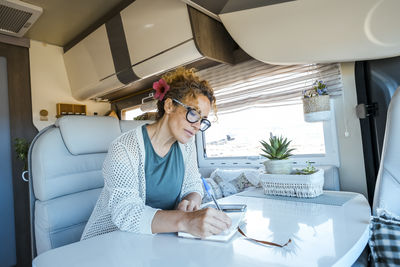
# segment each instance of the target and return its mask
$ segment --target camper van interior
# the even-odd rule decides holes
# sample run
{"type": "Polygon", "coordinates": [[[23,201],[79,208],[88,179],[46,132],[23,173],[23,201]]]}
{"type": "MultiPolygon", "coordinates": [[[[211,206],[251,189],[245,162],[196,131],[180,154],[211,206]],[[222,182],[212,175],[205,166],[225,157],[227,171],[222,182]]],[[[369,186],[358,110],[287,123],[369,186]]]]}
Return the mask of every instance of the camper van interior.
{"type": "Polygon", "coordinates": [[[400,0],[91,0],[79,1],[55,0],[0,0],[0,266],[277,266],[400,266],[400,33],[400,0]],[[193,69],[195,79],[175,87],[171,74],[193,69]],[[154,137],[167,132],[176,142],[163,153],[154,137]],[[182,123],[191,127],[182,138],[177,133],[181,124],[173,124],[176,110],[182,113],[182,123]],[[172,91],[191,89],[190,98],[172,98],[172,91]],[[161,160],[174,155],[176,161],[167,161],[161,165],[150,159],[152,155],[161,160]],[[152,203],[162,202],[173,197],[172,210],[152,203]],[[129,156],[114,159],[116,150],[129,156]],[[202,224],[198,231],[193,230],[200,219],[202,224]],[[157,176],[160,182],[151,182],[157,176]]]}

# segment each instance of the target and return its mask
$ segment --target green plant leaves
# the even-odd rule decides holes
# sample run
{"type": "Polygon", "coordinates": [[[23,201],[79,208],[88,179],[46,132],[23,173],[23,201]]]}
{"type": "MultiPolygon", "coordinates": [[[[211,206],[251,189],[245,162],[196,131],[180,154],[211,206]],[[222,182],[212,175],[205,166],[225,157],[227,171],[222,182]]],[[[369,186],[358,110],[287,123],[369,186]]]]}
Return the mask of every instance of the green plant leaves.
{"type": "Polygon", "coordinates": [[[310,161],[306,161],[307,165],[308,166],[300,170],[298,168],[295,173],[295,174],[304,175],[309,175],[314,173],[318,171],[319,170],[315,168],[310,161]]]}
{"type": "Polygon", "coordinates": [[[18,159],[24,162],[24,170],[28,169],[27,168],[28,153],[30,144],[28,141],[23,138],[15,138],[14,141],[14,146],[17,158],[18,159]]]}
{"type": "Polygon", "coordinates": [[[287,138],[283,138],[283,136],[279,136],[279,137],[271,135],[269,139],[269,143],[263,140],[261,141],[260,142],[263,147],[262,150],[265,154],[260,154],[260,155],[272,160],[281,160],[286,159],[292,156],[291,152],[296,149],[289,149],[289,146],[292,140],[288,141],[287,138]]]}

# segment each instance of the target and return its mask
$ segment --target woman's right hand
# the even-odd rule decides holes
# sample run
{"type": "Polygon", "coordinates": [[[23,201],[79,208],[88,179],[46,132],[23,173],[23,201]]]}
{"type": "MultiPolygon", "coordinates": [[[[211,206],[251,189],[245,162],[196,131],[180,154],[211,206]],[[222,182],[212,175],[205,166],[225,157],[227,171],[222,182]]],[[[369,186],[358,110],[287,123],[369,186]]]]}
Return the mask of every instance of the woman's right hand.
{"type": "Polygon", "coordinates": [[[229,228],[231,225],[231,221],[230,217],[223,212],[212,208],[207,208],[205,209],[198,210],[191,212],[186,212],[183,223],[183,231],[202,238],[212,235],[218,234],[229,228]]]}

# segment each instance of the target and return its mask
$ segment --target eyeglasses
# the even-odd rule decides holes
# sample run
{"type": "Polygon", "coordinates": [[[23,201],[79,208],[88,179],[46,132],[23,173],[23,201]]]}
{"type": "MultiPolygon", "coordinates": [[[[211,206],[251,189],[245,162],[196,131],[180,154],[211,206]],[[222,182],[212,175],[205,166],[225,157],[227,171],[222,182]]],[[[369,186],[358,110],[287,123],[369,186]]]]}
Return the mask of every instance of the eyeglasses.
{"type": "Polygon", "coordinates": [[[208,119],[202,118],[198,111],[186,105],[175,99],[171,99],[175,102],[179,104],[184,107],[187,111],[186,116],[187,121],[191,123],[195,123],[199,121],[200,121],[200,131],[204,132],[206,130],[211,126],[211,122],[208,119]]]}

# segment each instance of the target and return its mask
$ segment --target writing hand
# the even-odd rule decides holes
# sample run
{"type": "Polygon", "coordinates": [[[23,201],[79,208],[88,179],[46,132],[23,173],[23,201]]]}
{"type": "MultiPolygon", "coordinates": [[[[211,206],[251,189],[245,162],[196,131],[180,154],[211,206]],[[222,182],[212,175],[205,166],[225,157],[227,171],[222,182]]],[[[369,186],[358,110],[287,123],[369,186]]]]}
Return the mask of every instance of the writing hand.
{"type": "Polygon", "coordinates": [[[183,225],[184,227],[184,231],[191,234],[195,236],[201,237],[203,238],[211,235],[218,234],[229,228],[231,225],[231,221],[230,217],[223,212],[212,208],[207,208],[205,209],[199,210],[191,212],[187,212],[185,215],[185,220],[183,225]]]}

